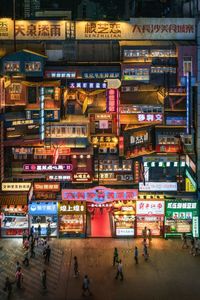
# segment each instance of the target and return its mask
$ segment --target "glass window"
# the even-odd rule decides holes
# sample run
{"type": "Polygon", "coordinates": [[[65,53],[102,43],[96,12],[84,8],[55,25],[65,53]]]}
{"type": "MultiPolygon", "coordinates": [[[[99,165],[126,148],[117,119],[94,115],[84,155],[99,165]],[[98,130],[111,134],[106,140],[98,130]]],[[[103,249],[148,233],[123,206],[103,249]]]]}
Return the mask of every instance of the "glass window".
{"type": "Polygon", "coordinates": [[[4,65],[4,71],[7,72],[19,72],[20,70],[20,62],[16,61],[11,61],[9,62],[5,62],[4,65]]]}
{"type": "Polygon", "coordinates": [[[41,62],[25,62],[25,71],[28,72],[40,72],[41,70],[41,62]]]}
{"type": "Polygon", "coordinates": [[[185,77],[188,73],[189,71],[192,75],[192,57],[190,56],[185,56],[187,57],[183,57],[183,74],[185,77]]]}

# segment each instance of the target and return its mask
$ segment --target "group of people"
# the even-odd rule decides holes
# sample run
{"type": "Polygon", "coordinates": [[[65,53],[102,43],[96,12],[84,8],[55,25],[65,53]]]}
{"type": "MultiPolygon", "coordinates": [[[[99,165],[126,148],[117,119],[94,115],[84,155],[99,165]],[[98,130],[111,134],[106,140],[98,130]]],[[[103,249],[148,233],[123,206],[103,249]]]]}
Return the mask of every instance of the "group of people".
{"type": "MultiPolygon", "coordinates": [[[[117,272],[115,278],[116,279],[118,279],[119,276],[122,282],[124,278],[123,272],[123,268],[122,261],[119,257],[118,250],[117,248],[114,248],[113,261],[113,265],[114,267],[117,263],[117,272]]],[[[145,238],[143,241],[143,249],[142,256],[143,256],[145,261],[147,261],[149,257],[149,253],[147,243],[145,238]]],[[[134,256],[135,264],[138,264],[139,262],[139,251],[137,246],[135,246],[134,251],[134,256]]]]}
{"type": "Polygon", "coordinates": [[[198,238],[191,236],[190,239],[190,246],[189,246],[188,242],[188,238],[190,238],[185,234],[187,233],[183,233],[182,236],[182,241],[183,241],[182,245],[182,249],[188,249],[190,247],[190,254],[194,256],[196,256],[200,254],[200,242],[198,238]]]}
{"type": "MultiPolygon", "coordinates": [[[[30,258],[35,258],[35,247],[39,246],[37,237],[34,233],[34,229],[32,225],[28,236],[24,230],[23,235],[23,239],[22,243],[24,252],[24,259],[22,260],[22,264],[27,267],[29,266],[29,262],[30,258]]],[[[15,280],[11,281],[9,277],[7,275],[5,282],[4,291],[8,293],[8,298],[9,300],[12,290],[12,285],[16,283],[17,289],[21,289],[23,281],[24,276],[22,271],[22,267],[19,261],[17,261],[16,264],[15,276],[15,280]]],[[[45,264],[49,263],[50,259],[51,251],[50,245],[47,242],[46,238],[42,238],[43,243],[39,244],[43,246],[42,253],[44,260],[45,264]]],[[[45,269],[44,268],[40,274],[41,281],[43,289],[46,289],[47,273],[45,269]]],[[[40,229],[41,229],[39,224],[38,226],[39,230],[38,231],[38,237],[40,237],[41,233],[40,229]]]]}

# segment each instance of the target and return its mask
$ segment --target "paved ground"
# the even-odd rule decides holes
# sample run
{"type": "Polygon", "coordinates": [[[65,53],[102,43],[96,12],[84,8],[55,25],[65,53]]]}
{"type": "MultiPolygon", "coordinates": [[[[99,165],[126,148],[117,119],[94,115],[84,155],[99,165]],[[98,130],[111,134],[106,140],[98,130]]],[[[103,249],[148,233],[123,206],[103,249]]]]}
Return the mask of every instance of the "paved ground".
{"type": "MultiPolygon", "coordinates": [[[[17,300],[41,299],[46,300],[76,300],[83,299],[81,292],[83,275],[88,274],[91,280],[91,288],[93,295],[87,298],[93,300],[130,300],[134,299],[141,300],[145,299],[152,300],[184,300],[188,299],[193,300],[200,299],[200,256],[193,257],[188,250],[181,250],[181,241],[173,240],[154,239],[150,248],[150,257],[148,262],[145,262],[142,253],[142,241],[139,239],[134,240],[124,239],[79,239],[59,240],[55,239],[50,242],[52,250],[51,260],[49,265],[45,265],[42,256],[42,249],[39,247],[36,251],[36,258],[32,259],[29,267],[23,267],[24,279],[23,287],[19,292],[14,283],[12,295],[10,299],[17,300]],[[124,281],[115,280],[116,269],[112,265],[113,247],[118,247],[121,258],[123,262],[124,272],[124,281]],[[80,273],[79,278],[74,278],[73,273],[73,255],[78,256],[80,273]],[[43,290],[41,284],[40,273],[45,266],[47,273],[47,291],[43,290]],[[139,249],[139,265],[134,265],[133,252],[133,248],[136,244],[139,249]]],[[[20,239],[8,239],[0,241],[0,280],[0,300],[8,299],[3,289],[6,274],[14,281],[15,268],[16,262],[23,259],[23,251],[20,239]]]]}

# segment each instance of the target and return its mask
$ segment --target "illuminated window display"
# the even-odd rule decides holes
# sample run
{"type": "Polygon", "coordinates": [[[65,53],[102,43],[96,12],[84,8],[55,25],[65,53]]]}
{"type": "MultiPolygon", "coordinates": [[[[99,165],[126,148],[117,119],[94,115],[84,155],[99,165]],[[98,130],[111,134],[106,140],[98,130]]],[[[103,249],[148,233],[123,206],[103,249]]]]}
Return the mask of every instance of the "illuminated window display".
{"type": "Polygon", "coordinates": [[[115,235],[119,237],[120,236],[128,236],[132,237],[135,236],[135,202],[131,201],[129,201],[125,203],[121,201],[116,201],[114,204],[114,211],[113,216],[114,221],[115,235]]]}
{"type": "Polygon", "coordinates": [[[76,201],[65,201],[67,202],[63,202],[59,203],[59,237],[72,237],[70,236],[77,237],[84,237],[86,229],[85,230],[86,222],[86,205],[84,202],[76,201]]]}
{"type": "Polygon", "coordinates": [[[37,230],[39,223],[41,227],[41,236],[47,236],[47,229],[50,224],[50,236],[55,237],[57,236],[57,202],[33,202],[29,204],[29,209],[30,227],[34,226],[35,230],[37,230]]]}
{"type": "Polygon", "coordinates": [[[3,205],[1,209],[1,219],[2,217],[1,224],[1,236],[4,237],[8,237],[6,236],[13,237],[17,237],[22,236],[23,232],[23,230],[28,230],[28,221],[27,206],[17,205],[9,205],[11,206],[3,205]]]}
{"type": "Polygon", "coordinates": [[[25,71],[28,72],[36,72],[41,71],[41,62],[25,62],[25,71]]]}
{"type": "Polygon", "coordinates": [[[142,232],[145,227],[146,227],[151,230],[151,234],[154,236],[159,236],[163,235],[163,231],[164,213],[164,201],[151,201],[145,200],[143,201],[136,201],[136,213],[137,225],[136,223],[137,236],[142,236],[142,232]]]}
{"type": "Polygon", "coordinates": [[[166,203],[165,224],[165,237],[172,236],[176,236],[180,235],[184,232],[188,234],[192,235],[195,237],[199,237],[199,230],[198,203],[194,201],[184,201],[180,202],[174,201],[167,201],[166,203]]]}

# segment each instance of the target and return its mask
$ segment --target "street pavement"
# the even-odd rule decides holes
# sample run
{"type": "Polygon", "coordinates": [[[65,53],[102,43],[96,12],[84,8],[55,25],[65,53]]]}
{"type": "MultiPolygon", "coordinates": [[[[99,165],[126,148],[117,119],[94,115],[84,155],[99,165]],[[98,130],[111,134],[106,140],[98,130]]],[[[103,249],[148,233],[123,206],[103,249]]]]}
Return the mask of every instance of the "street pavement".
{"type": "MultiPolygon", "coordinates": [[[[29,267],[22,266],[24,277],[22,288],[19,291],[14,283],[11,299],[16,300],[42,299],[45,300],[77,300],[87,298],[93,300],[130,300],[134,299],[141,300],[145,299],[152,300],[190,300],[200,299],[200,256],[192,256],[189,249],[182,249],[182,242],[178,240],[153,239],[149,251],[150,255],[149,259],[146,263],[142,254],[143,245],[141,239],[118,239],[107,238],[103,239],[53,239],[49,243],[52,250],[49,265],[44,264],[44,260],[42,254],[42,246],[36,247],[36,257],[31,259],[29,267]],[[116,268],[112,266],[113,252],[114,247],[118,248],[119,255],[123,262],[124,281],[115,280],[116,268]],[[85,273],[90,277],[92,295],[87,297],[82,297],[82,283],[85,273]],[[76,254],[78,258],[80,274],[78,278],[75,278],[73,272],[73,258],[76,254]],[[43,290],[41,282],[40,274],[44,267],[47,271],[47,290],[43,290]],[[139,264],[135,265],[133,250],[136,244],[139,250],[139,264]]],[[[5,278],[8,275],[13,282],[15,278],[16,260],[21,262],[23,258],[22,239],[0,239],[0,300],[7,299],[7,295],[3,290],[5,278]]]]}

